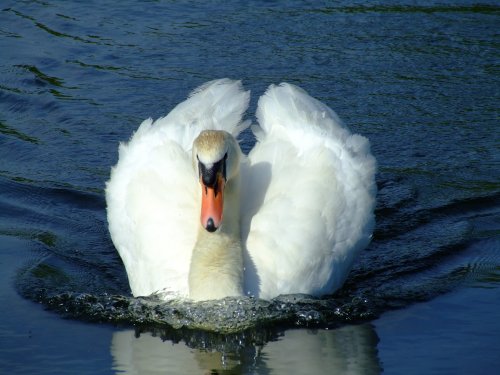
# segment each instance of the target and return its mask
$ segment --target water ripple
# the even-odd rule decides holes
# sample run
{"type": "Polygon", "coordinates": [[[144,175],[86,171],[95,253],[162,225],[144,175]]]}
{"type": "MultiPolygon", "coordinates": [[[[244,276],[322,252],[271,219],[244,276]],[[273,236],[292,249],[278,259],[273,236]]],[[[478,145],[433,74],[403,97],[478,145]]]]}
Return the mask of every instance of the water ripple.
{"type": "MultiPolygon", "coordinates": [[[[157,296],[134,298],[130,296],[123,266],[109,239],[103,215],[104,203],[102,195],[65,188],[44,188],[39,186],[4,182],[16,196],[22,189],[25,202],[22,206],[9,204],[7,195],[0,203],[3,212],[18,220],[32,218],[28,227],[29,236],[41,242],[47,257],[25,266],[18,274],[17,287],[22,295],[66,316],[85,320],[149,326],[196,329],[225,333],[232,333],[269,326],[334,327],[344,323],[365,321],[375,318],[388,309],[404,307],[417,301],[425,301],[472,280],[496,280],[500,255],[500,244],[497,240],[484,247],[485,233],[476,231],[474,222],[488,216],[488,221],[500,215],[500,196],[496,195],[473,200],[455,201],[447,205],[415,212],[421,217],[403,231],[397,231],[375,240],[359,259],[343,289],[334,295],[320,299],[304,295],[281,296],[270,301],[247,298],[228,298],[223,300],[198,303],[183,301],[162,302],[157,296]],[[83,242],[79,235],[83,232],[88,234],[83,242]],[[478,255],[477,249],[482,249],[483,257],[478,255]],[[21,209],[29,212],[14,213],[21,209]]],[[[379,217],[383,211],[394,220],[404,209],[412,194],[403,188],[399,199],[387,200],[388,207],[381,207],[378,212],[379,217]]]]}
{"type": "MultiPolygon", "coordinates": [[[[499,225],[498,143],[493,135],[498,129],[498,64],[497,5],[439,2],[417,5],[409,1],[369,4],[348,0],[326,6],[297,1],[284,8],[276,3],[263,2],[250,7],[244,2],[161,2],[119,3],[41,2],[15,2],[1,10],[0,45],[2,56],[0,67],[0,234],[29,239],[41,256],[29,257],[15,283],[21,294],[65,315],[86,320],[107,321],[158,330],[167,335],[184,335],[203,341],[193,328],[225,332],[241,330],[257,340],[275,336],[269,325],[327,327],[353,321],[366,321],[390,309],[426,300],[464,284],[487,288],[498,283],[499,225]],[[117,142],[127,139],[143,118],[163,116],[197,84],[222,76],[240,77],[252,92],[251,115],[258,97],[270,83],[295,82],[335,109],[353,130],[369,137],[380,166],[376,232],[372,244],[359,258],[343,290],[319,300],[305,296],[290,296],[268,301],[236,299],[198,305],[178,302],[162,304],[155,297],[135,299],[130,296],[125,270],[108,236],[102,188],[117,157],[117,142]]],[[[241,140],[246,152],[253,145],[254,139],[246,132],[241,140]]]]}

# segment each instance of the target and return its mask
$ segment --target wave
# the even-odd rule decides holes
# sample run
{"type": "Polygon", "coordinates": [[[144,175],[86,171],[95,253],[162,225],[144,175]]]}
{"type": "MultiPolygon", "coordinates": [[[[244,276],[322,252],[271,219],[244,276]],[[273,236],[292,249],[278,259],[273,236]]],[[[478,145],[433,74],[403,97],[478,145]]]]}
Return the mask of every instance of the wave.
{"type": "Polygon", "coordinates": [[[378,226],[372,243],[361,255],[344,287],[334,295],[318,298],[305,295],[281,296],[270,301],[246,297],[196,303],[185,301],[162,302],[156,295],[136,299],[130,295],[126,274],[120,259],[109,238],[105,217],[105,204],[102,193],[84,191],[69,187],[56,187],[33,182],[20,182],[2,178],[0,182],[0,191],[6,192],[0,198],[0,233],[29,238],[37,243],[41,256],[31,260],[17,273],[16,286],[21,295],[65,316],[88,321],[151,327],[208,331],[226,334],[273,327],[335,327],[342,324],[370,321],[388,310],[431,299],[460,285],[477,281],[498,282],[498,261],[500,257],[500,241],[494,224],[491,229],[483,223],[496,223],[500,215],[500,194],[451,201],[438,207],[421,208],[417,203],[417,197],[411,189],[393,181],[378,182],[381,193],[377,210],[378,226]]]}

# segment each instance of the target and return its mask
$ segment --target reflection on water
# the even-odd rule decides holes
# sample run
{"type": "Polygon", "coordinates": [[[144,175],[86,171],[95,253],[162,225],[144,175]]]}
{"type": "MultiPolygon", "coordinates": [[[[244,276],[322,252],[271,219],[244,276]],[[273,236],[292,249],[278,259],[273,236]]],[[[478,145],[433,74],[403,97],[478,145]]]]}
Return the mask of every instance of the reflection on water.
{"type": "Polygon", "coordinates": [[[377,353],[378,338],[371,324],[347,326],[331,330],[289,330],[282,332],[273,341],[243,346],[237,351],[225,352],[223,346],[217,350],[209,347],[203,348],[200,342],[198,347],[192,347],[183,341],[174,342],[158,334],[145,333],[139,334],[133,330],[116,331],[113,335],[111,350],[115,370],[127,374],[168,374],[225,373],[257,373],[261,374],[274,373],[314,374],[334,373],[351,374],[379,374],[381,369],[377,353]]]}

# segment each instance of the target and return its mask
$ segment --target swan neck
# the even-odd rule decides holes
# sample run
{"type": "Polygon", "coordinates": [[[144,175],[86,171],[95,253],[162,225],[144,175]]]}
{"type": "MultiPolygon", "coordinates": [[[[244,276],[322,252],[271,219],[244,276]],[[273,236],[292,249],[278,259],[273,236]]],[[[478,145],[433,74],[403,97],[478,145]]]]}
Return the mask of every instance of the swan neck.
{"type": "Polygon", "coordinates": [[[200,300],[219,299],[228,296],[241,296],[243,292],[243,256],[240,238],[239,207],[239,178],[235,178],[228,181],[225,189],[223,219],[222,224],[218,230],[212,233],[209,232],[199,225],[197,240],[192,255],[189,277],[189,290],[190,298],[194,300],[200,300]]]}

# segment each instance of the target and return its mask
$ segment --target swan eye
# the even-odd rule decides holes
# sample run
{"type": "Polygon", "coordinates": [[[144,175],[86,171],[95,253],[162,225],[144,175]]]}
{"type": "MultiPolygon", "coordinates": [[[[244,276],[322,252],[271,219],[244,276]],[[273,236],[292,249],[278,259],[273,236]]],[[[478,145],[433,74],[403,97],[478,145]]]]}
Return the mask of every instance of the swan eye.
{"type": "Polygon", "coordinates": [[[227,152],[226,152],[223,158],[222,165],[222,171],[224,180],[227,181],[227,167],[226,163],[227,159],[227,152]]]}
{"type": "Polygon", "coordinates": [[[196,157],[198,164],[197,162],[198,166],[198,170],[199,178],[203,177],[202,176],[202,167],[201,169],[202,164],[199,159],[199,157],[197,153],[196,157]]]}

